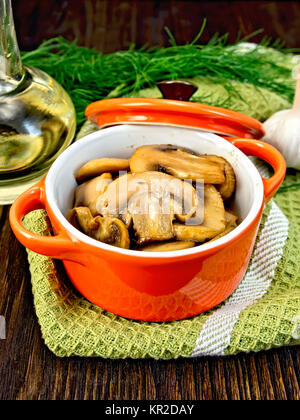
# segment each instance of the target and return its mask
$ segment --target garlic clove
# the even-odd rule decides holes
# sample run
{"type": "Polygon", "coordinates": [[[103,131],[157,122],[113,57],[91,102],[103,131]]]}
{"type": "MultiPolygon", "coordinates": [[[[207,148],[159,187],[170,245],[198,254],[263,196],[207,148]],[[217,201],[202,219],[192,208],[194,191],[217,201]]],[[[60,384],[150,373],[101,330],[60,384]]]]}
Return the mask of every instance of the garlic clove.
{"type": "Polygon", "coordinates": [[[274,114],[263,124],[266,132],[266,134],[262,140],[276,147],[283,155],[286,161],[287,167],[300,170],[300,114],[294,109],[286,110],[280,111],[274,114]]]}
{"type": "Polygon", "coordinates": [[[292,168],[300,170],[300,66],[298,70],[294,100],[292,109],[280,111],[271,116],[264,124],[266,134],[262,140],[271,144],[279,150],[284,157],[288,168],[292,168]]]}

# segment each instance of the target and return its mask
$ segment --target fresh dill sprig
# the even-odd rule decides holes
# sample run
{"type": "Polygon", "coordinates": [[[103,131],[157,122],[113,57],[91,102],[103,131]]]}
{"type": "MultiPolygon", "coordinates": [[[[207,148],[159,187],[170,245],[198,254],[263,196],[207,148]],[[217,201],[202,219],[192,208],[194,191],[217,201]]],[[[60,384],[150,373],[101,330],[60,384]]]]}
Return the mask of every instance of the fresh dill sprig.
{"type": "Polygon", "coordinates": [[[285,192],[291,190],[295,190],[296,188],[296,190],[300,189],[300,183],[293,183],[295,184],[286,185],[288,186],[283,186],[278,189],[277,193],[280,193],[285,192]]]}
{"type": "MultiPolygon", "coordinates": [[[[291,69],[284,65],[278,58],[278,54],[283,54],[281,42],[276,42],[273,46],[277,48],[276,54],[262,54],[259,47],[246,50],[241,53],[238,47],[239,43],[248,41],[249,37],[240,40],[234,45],[227,45],[227,35],[215,36],[205,45],[197,44],[205,26],[205,21],[198,35],[191,44],[177,45],[175,39],[169,31],[171,46],[166,48],[136,49],[132,47],[127,51],[121,51],[104,55],[97,51],[84,47],[78,46],[76,42],[70,42],[60,37],[51,39],[44,42],[34,51],[22,53],[22,58],[25,65],[37,67],[54,77],[70,94],[77,112],[77,118],[79,127],[85,120],[84,111],[88,103],[109,97],[132,95],[142,89],[155,86],[158,81],[203,76],[211,78],[218,83],[222,83],[230,93],[235,94],[233,85],[229,81],[247,82],[258,88],[265,88],[291,101],[294,94],[294,82],[291,77],[291,69]]],[[[267,49],[271,44],[269,39],[264,38],[262,46],[267,49]]]]}

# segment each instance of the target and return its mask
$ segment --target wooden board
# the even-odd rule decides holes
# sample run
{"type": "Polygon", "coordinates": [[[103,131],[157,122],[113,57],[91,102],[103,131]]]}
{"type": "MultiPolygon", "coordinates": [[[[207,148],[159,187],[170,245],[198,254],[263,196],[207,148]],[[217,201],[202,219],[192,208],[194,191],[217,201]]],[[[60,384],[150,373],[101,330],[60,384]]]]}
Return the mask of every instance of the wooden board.
{"type": "MultiPolygon", "coordinates": [[[[300,10],[298,1],[221,1],[151,0],[66,0],[62,1],[54,0],[14,0],[13,5],[17,31],[20,47],[27,50],[35,48],[45,39],[56,36],[63,36],[71,40],[77,38],[80,44],[98,49],[103,52],[111,52],[120,49],[127,49],[132,43],[140,47],[146,44],[151,45],[168,45],[168,36],[163,27],[168,27],[179,44],[190,42],[195,38],[200,29],[204,18],[207,18],[207,26],[201,41],[206,42],[217,32],[221,35],[229,33],[229,41],[235,41],[239,34],[243,37],[250,34],[264,27],[264,35],[275,39],[279,38],[286,42],[288,48],[300,47],[300,10]]],[[[263,34],[252,39],[256,41],[262,39],[263,34]]]]}

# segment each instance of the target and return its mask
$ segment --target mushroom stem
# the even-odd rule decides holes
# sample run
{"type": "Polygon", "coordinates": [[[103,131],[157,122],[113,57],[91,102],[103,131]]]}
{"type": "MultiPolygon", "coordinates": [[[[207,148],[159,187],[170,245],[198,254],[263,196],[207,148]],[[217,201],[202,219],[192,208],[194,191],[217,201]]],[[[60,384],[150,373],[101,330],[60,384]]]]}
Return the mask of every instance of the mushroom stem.
{"type": "Polygon", "coordinates": [[[70,211],[67,218],[70,223],[75,227],[87,235],[96,240],[122,248],[129,249],[130,245],[130,240],[129,233],[124,223],[120,220],[116,218],[104,217],[98,216],[94,218],[89,208],[87,207],[78,207],[71,210],[70,211]]]}

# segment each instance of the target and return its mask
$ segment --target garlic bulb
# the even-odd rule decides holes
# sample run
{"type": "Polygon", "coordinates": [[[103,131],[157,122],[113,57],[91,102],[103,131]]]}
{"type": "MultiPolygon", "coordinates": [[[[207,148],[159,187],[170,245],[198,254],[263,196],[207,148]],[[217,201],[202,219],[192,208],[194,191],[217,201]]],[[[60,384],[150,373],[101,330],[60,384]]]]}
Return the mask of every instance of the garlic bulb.
{"type": "Polygon", "coordinates": [[[275,147],[282,153],[286,161],[287,167],[294,168],[300,170],[300,68],[298,74],[296,89],[293,107],[292,109],[280,111],[274,114],[263,124],[266,132],[266,134],[262,140],[273,145],[275,147]]]}

